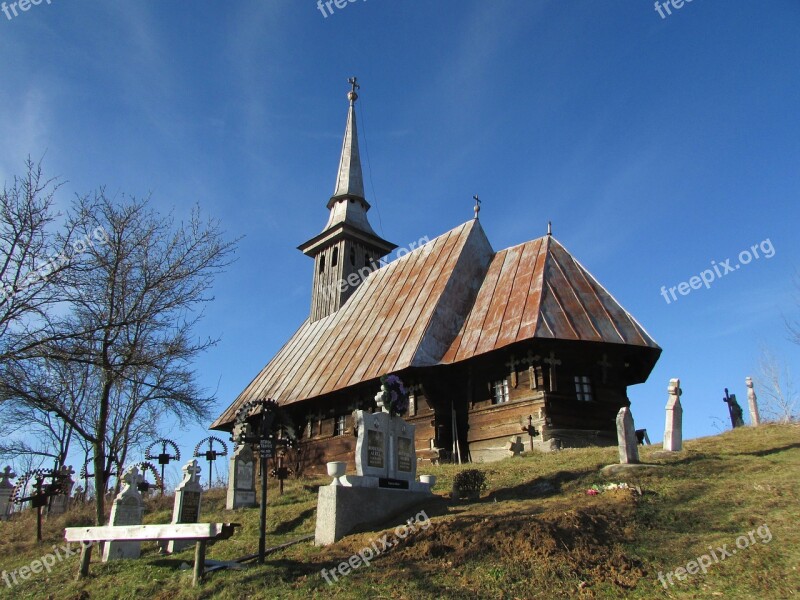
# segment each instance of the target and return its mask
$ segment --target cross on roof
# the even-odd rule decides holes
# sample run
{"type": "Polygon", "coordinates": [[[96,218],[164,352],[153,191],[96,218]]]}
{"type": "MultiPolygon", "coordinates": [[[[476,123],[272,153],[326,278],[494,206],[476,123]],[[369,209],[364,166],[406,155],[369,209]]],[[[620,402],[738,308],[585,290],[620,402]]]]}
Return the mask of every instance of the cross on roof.
{"type": "Polygon", "coordinates": [[[357,82],[357,77],[354,76],[348,79],[348,83],[351,84],[352,88],[350,92],[348,92],[348,98],[351,102],[351,107],[358,98],[358,94],[357,94],[356,90],[360,89],[360,85],[357,82]]]}
{"type": "Polygon", "coordinates": [[[473,196],[473,198],[475,200],[475,204],[474,209],[475,219],[478,219],[478,215],[481,209],[480,208],[481,201],[478,195],[477,194],[473,196]]]}

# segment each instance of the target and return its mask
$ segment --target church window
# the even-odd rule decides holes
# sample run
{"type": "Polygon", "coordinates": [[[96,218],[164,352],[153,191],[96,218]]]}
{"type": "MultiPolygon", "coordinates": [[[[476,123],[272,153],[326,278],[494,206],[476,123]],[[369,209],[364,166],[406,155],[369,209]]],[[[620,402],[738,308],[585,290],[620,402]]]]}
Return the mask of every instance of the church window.
{"type": "Polygon", "coordinates": [[[588,376],[575,376],[574,379],[577,398],[580,401],[592,401],[592,389],[590,380],[588,376]]]}
{"type": "Polygon", "coordinates": [[[507,379],[503,379],[493,382],[492,386],[493,390],[492,404],[501,404],[509,401],[509,392],[508,383],[507,379]]]}
{"type": "Polygon", "coordinates": [[[325,269],[325,255],[321,253],[320,257],[319,268],[319,274],[324,273],[325,269]]]}
{"type": "Polygon", "coordinates": [[[333,267],[337,266],[338,262],[339,249],[334,247],[332,255],[331,266],[333,267]]]}
{"type": "Polygon", "coordinates": [[[334,425],[334,436],[341,436],[345,434],[346,426],[346,416],[347,415],[343,414],[336,417],[334,425]]]}
{"type": "Polygon", "coordinates": [[[417,411],[416,400],[416,396],[414,391],[410,391],[409,394],[408,406],[408,410],[409,416],[415,416],[417,411]]]}
{"type": "Polygon", "coordinates": [[[371,260],[370,256],[367,254],[365,254],[364,261],[365,266],[370,266],[372,261],[371,260]]]}
{"type": "Polygon", "coordinates": [[[352,248],[350,250],[350,262],[352,266],[355,266],[355,260],[356,262],[355,254],[355,250],[356,249],[352,248]]]}

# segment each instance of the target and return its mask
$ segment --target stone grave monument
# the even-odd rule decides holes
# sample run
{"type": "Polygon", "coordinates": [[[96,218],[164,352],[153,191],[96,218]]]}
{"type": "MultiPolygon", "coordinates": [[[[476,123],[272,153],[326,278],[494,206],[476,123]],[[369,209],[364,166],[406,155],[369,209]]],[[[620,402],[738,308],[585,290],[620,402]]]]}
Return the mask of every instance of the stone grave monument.
{"type": "Polygon", "coordinates": [[[13,512],[13,508],[12,493],[15,486],[9,481],[16,476],[10,466],[6,466],[4,470],[0,474],[0,520],[8,520],[13,512]]]}
{"type": "MultiPolygon", "coordinates": [[[[257,507],[256,494],[255,459],[251,444],[243,443],[238,446],[232,454],[229,461],[228,489],[226,503],[226,509],[247,508],[257,507]]],[[[239,439],[239,433],[235,428],[233,436],[234,440],[239,439]]],[[[250,428],[250,424],[245,424],[244,427],[250,428]]],[[[251,436],[250,432],[246,432],[247,437],[251,436]]],[[[237,428],[242,426],[237,424],[237,428]]]]}
{"type": "Polygon", "coordinates": [[[637,437],[633,417],[629,407],[624,407],[619,410],[616,419],[619,456],[619,463],[605,466],[601,471],[604,476],[611,477],[623,476],[633,471],[641,471],[660,467],[660,465],[650,464],[644,464],[640,462],[637,437]]]}
{"type": "Polygon", "coordinates": [[[747,393],[751,425],[756,426],[760,425],[760,416],[758,407],[756,394],[754,390],[752,378],[748,376],[746,380],[747,393]]]}
{"type": "Polygon", "coordinates": [[[668,401],[666,405],[666,417],[665,430],[663,444],[663,450],[673,452],[682,451],[682,407],[680,401],[681,392],[679,379],[671,379],[669,383],[668,392],[668,401]]]}
{"type": "Polygon", "coordinates": [[[48,516],[56,516],[65,513],[69,507],[73,488],[75,482],[72,477],[75,472],[72,466],[62,466],[57,473],[57,480],[61,491],[56,495],[52,497],[50,503],[48,511],[48,516]]]}
{"type": "Polygon", "coordinates": [[[620,461],[621,464],[639,464],[638,444],[636,436],[634,421],[629,407],[624,407],[619,410],[616,420],[618,442],[620,461]]]}
{"type": "MultiPolygon", "coordinates": [[[[138,483],[144,479],[139,473],[137,467],[132,467],[122,475],[123,487],[113,502],[109,524],[110,526],[141,525],[143,513],[143,502],[141,494],[137,489],[138,483]]],[[[103,562],[116,559],[131,559],[140,557],[140,542],[126,542],[113,541],[105,543],[103,554],[103,562]]]]}
{"type": "Polygon", "coordinates": [[[381,412],[371,413],[361,410],[355,411],[358,433],[355,455],[356,475],[343,475],[345,463],[329,463],[329,472],[334,478],[331,484],[319,488],[315,541],[316,545],[328,545],[340,539],[357,528],[383,522],[432,497],[431,482],[425,483],[416,481],[415,427],[398,416],[393,416],[381,400],[386,391],[382,391],[375,397],[381,412]]]}
{"type": "MultiPolygon", "coordinates": [[[[183,478],[175,491],[175,496],[172,523],[195,523],[199,522],[202,487],[199,481],[199,474],[201,470],[195,458],[182,466],[183,478]]],[[[176,540],[170,540],[166,546],[169,553],[178,552],[190,546],[194,545],[194,541],[176,540]]]]}

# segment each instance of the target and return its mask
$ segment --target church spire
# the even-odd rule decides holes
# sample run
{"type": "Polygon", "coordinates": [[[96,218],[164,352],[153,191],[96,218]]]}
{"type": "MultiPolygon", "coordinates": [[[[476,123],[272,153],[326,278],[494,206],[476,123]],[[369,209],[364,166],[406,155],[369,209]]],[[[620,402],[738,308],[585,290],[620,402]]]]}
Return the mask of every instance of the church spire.
{"type": "Polygon", "coordinates": [[[357,127],[355,113],[355,103],[359,97],[356,90],[360,89],[355,76],[347,80],[353,86],[347,96],[350,103],[345,133],[335,188],[332,200],[344,197],[364,198],[363,178],[358,143],[357,127]]]}
{"type": "Polygon", "coordinates": [[[329,217],[323,231],[298,247],[300,251],[315,260],[315,267],[312,294],[311,320],[315,321],[337,311],[367,276],[378,267],[379,260],[395,249],[396,245],[383,239],[372,229],[367,216],[370,206],[364,196],[363,179],[358,144],[355,109],[359,86],[356,77],[347,80],[352,89],[348,94],[349,110],[334,194],[327,203],[329,217]]]}

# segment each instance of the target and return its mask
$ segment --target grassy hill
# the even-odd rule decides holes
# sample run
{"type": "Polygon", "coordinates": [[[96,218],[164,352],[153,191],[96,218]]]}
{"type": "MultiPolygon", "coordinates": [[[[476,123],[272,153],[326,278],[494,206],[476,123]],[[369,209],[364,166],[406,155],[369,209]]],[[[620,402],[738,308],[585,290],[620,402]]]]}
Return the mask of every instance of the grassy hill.
{"type": "MultiPolygon", "coordinates": [[[[446,496],[458,467],[450,465],[424,469],[439,478],[436,498],[383,529],[352,535],[328,548],[316,548],[309,541],[272,553],[264,566],[251,563],[242,571],[224,570],[210,573],[201,588],[191,588],[191,571],[179,567],[194,560],[192,549],[173,556],[160,556],[153,545],[144,544],[140,561],[92,562],[90,579],[74,582],[78,566],[77,554],[56,562],[50,573],[42,572],[10,588],[0,579],[0,597],[77,599],[132,598],[182,599],[187,598],[497,598],[741,598],[788,599],[800,597],[800,425],[771,426],[738,429],[718,436],[688,441],[683,452],[651,461],[666,465],[661,470],[628,478],[625,482],[641,491],[621,489],[588,496],[587,488],[607,483],[598,468],[617,461],[616,449],[584,449],[526,456],[476,467],[486,472],[488,488],[479,502],[452,503],[446,496]],[[395,545],[338,580],[320,575],[322,569],[333,569],[364,548],[381,549],[383,536],[395,545]],[[424,511],[414,531],[394,528],[399,523],[424,511]]],[[[0,525],[0,569],[11,571],[60,548],[63,527],[92,523],[90,507],[46,522],[44,544],[35,544],[35,522],[29,514],[0,525]]],[[[329,479],[290,480],[282,497],[271,486],[268,513],[268,547],[314,533],[316,487],[329,479]]],[[[230,560],[257,552],[258,510],[224,511],[224,492],[216,489],[204,496],[202,520],[242,522],[235,536],[208,549],[209,559],[230,560]]],[[[146,523],[170,521],[171,498],[149,501],[146,523]]],[[[657,447],[644,447],[641,458],[647,462],[657,447]]]]}

